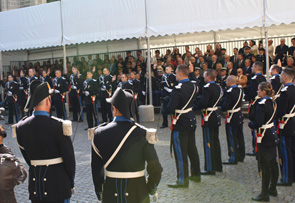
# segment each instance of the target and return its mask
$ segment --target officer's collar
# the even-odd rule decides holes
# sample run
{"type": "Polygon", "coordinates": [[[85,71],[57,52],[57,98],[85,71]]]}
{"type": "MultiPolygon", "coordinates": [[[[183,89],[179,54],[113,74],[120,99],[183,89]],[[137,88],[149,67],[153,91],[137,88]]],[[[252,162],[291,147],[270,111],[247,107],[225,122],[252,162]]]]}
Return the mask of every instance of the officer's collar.
{"type": "Polygon", "coordinates": [[[284,85],[286,86],[290,86],[294,84],[291,82],[286,84],[284,85]]]}
{"type": "Polygon", "coordinates": [[[210,81],[207,83],[211,83],[211,84],[216,82],[214,81],[210,81]]]}
{"type": "Polygon", "coordinates": [[[30,77],[31,79],[37,76],[33,75],[34,76],[30,77]]]}
{"type": "Polygon", "coordinates": [[[49,117],[50,116],[48,112],[44,111],[34,111],[33,114],[35,116],[48,116],[49,117]]]}
{"type": "Polygon", "coordinates": [[[261,101],[265,99],[265,100],[270,99],[272,98],[270,96],[266,96],[264,97],[263,98],[262,96],[261,101]]]}
{"type": "Polygon", "coordinates": [[[229,88],[234,88],[238,86],[236,85],[234,85],[229,88]]]}
{"type": "Polygon", "coordinates": [[[275,74],[274,76],[281,76],[279,74],[275,74]]]}
{"type": "Polygon", "coordinates": [[[262,73],[258,72],[260,73],[256,73],[255,75],[262,75],[262,73]]]}
{"type": "Polygon", "coordinates": [[[116,116],[113,121],[117,122],[126,121],[133,123],[134,122],[129,119],[123,116],[116,116]]]}
{"type": "Polygon", "coordinates": [[[177,83],[182,83],[190,81],[188,78],[186,79],[181,80],[177,83]]]}

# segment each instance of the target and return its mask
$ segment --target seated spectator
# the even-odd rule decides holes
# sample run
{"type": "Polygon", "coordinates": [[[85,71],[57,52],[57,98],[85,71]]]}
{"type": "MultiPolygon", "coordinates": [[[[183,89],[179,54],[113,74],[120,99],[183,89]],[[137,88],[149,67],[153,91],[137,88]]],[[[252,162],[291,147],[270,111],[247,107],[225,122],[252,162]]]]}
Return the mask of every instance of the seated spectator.
{"type": "Polygon", "coordinates": [[[209,54],[207,54],[206,59],[206,61],[211,62],[212,62],[212,57],[214,54],[215,53],[213,49],[211,49],[209,54]]]}
{"type": "Polygon", "coordinates": [[[212,61],[209,68],[210,69],[216,70],[216,66],[218,62],[217,59],[217,55],[213,55],[212,57],[212,61]]]}
{"type": "Polygon", "coordinates": [[[246,41],[245,41],[244,40],[243,47],[239,49],[239,54],[243,54],[243,56],[245,52],[245,48],[248,46],[248,42],[246,41]]]}
{"type": "Polygon", "coordinates": [[[214,54],[215,55],[218,57],[222,55],[222,48],[220,44],[217,44],[216,46],[216,50],[214,54]]]}
{"type": "Polygon", "coordinates": [[[188,51],[189,53],[189,46],[185,46],[185,52],[182,56],[182,59],[185,60],[187,53],[188,51]]]}
{"type": "Polygon", "coordinates": [[[222,69],[222,64],[221,63],[217,63],[216,66],[216,76],[219,75],[220,75],[221,67],[222,69]]]}
{"type": "Polygon", "coordinates": [[[244,53],[245,51],[244,56],[245,61],[246,59],[250,59],[251,61],[251,57],[254,55],[251,53],[251,49],[248,45],[246,48],[245,46],[245,50],[244,53]]]}
{"type": "Polygon", "coordinates": [[[245,65],[244,55],[242,54],[240,54],[238,55],[237,68],[241,68],[244,69],[245,65]]]}
{"type": "Polygon", "coordinates": [[[172,50],[168,49],[167,48],[166,53],[164,57],[164,62],[166,62],[168,58],[171,58],[172,57],[171,52],[171,51],[172,50]]]}
{"type": "Polygon", "coordinates": [[[230,56],[229,55],[225,55],[224,58],[224,62],[223,66],[226,67],[227,67],[227,65],[230,61],[230,56]]]}
{"type": "Polygon", "coordinates": [[[243,88],[247,86],[248,79],[246,75],[243,74],[243,70],[240,68],[238,68],[237,71],[237,83],[239,87],[243,88]]]}
{"type": "Polygon", "coordinates": [[[158,50],[155,51],[155,57],[154,55],[151,59],[151,64],[155,64],[153,65],[157,64],[157,62],[159,59],[162,63],[163,62],[163,58],[161,58],[160,53],[160,51],[158,50]]]}
{"type": "Polygon", "coordinates": [[[247,76],[248,80],[252,77],[252,71],[251,60],[249,59],[248,58],[245,62],[245,66],[246,67],[242,68],[243,72],[243,74],[247,76]]]}
{"type": "Polygon", "coordinates": [[[194,68],[196,65],[196,58],[195,57],[191,57],[190,61],[192,64],[194,68]]]}
{"type": "Polygon", "coordinates": [[[235,66],[237,69],[238,65],[238,57],[239,53],[238,55],[238,49],[236,48],[233,49],[234,55],[230,57],[230,62],[231,60],[234,64],[234,68],[235,66]]]}
{"type": "Polygon", "coordinates": [[[172,54],[171,53],[172,59],[173,60],[175,60],[173,61],[177,60],[177,56],[178,54],[181,58],[181,54],[179,53],[179,49],[176,47],[175,47],[172,54]]]}
{"type": "Polygon", "coordinates": [[[294,61],[295,60],[291,57],[288,57],[287,60],[287,66],[284,68],[293,68],[291,69],[295,70],[294,61]]]}
{"type": "Polygon", "coordinates": [[[275,50],[275,61],[273,62],[278,63],[279,58],[282,62],[283,61],[283,57],[285,57],[286,56],[288,51],[288,47],[285,43],[285,39],[281,39],[280,41],[280,45],[277,46],[275,50]]]}
{"type": "Polygon", "coordinates": [[[232,75],[237,75],[237,72],[235,68],[234,70],[233,62],[230,61],[227,66],[227,76],[232,75]]]}
{"type": "Polygon", "coordinates": [[[191,58],[194,58],[191,53],[190,51],[187,51],[185,55],[182,56],[186,56],[184,58],[182,57],[184,60],[184,65],[189,66],[189,61],[191,61],[191,58]]]}
{"type": "Polygon", "coordinates": [[[196,47],[195,50],[195,54],[194,52],[193,57],[198,57],[198,52],[200,51],[199,47],[196,47]]]}
{"type": "Polygon", "coordinates": [[[24,167],[12,152],[10,148],[3,144],[3,141],[6,136],[6,132],[4,130],[2,126],[0,126],[0,160],[1,158],[0,167],[0,202],[3,203],[16,203],[16,201],[14,193],[14,187],[24,182],[27,176],[27,173],[24,167]]]}

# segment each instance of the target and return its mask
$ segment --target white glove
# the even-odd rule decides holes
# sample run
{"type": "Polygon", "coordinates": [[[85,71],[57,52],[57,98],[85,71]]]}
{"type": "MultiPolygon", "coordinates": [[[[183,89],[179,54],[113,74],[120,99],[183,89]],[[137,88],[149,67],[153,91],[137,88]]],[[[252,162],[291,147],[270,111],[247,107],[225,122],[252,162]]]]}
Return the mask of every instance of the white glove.
{"type": "Polygon", "coordinates": [[[56,89],[53,91],[57,94],[61,92],[60,91],[56,89]]]}
{"type": "Polygon", "coordinates": [[[145,92],[143,91],[142,92],[142,93],[145,97],[145,92]]]}
{"type": "Polygon", "coordinates": [[[164,87],[165,90],[170,93],[172,92],[172,89],[167,88],[169,87],[164,87]]]}
{"type": "Polygon", "coordinates": [[[90,92],[89,94],[89,91],[85,91],[85,96],[89,96],[90,92]]]}
{"type": "Polygon", "coordinates": [[[7,96],[12,96],[12,92],[10,91],[8,91],[7,94],[7,96]]]}
{"type": "Polygon", "coordinates": [[[76,90],[77,88],[77,87],[73,85],[72,87],[71,85],[71,89],[72,89],[76,90]]]}

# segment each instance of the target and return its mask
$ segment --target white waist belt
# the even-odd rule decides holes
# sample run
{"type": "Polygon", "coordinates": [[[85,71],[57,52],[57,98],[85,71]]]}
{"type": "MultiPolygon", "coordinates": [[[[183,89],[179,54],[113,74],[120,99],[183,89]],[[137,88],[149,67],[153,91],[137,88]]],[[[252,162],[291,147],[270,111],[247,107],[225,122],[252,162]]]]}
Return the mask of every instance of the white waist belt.
{"type": "Polygon", "coordinates": [[[140,171],[134,172],[116,172],[106,171],[106,176],[110,178],[119,178],[121,179],[128,178],[126,179],[131,178],[137,178],[142,177],[146,174],[144,174],[144,170],[140,171]]]}
{"type": "Polygon", "coordinates": [[[63,163],[63,161],[62,157],[58,157],[60,158],[49,159],[41,160],[31,160],[31,165],[36,166],[46,166],[53,165],[61,163],[63,163]]]}
{"type": "Polygon", "coordinates": [[[282,117],[286,118],[290,118],[295,116],[295,112],[290,114],[286,114],[282,117]]]}
{"type": "Polygon", "coordinates": [[[182,110],[176,109],[175,112],[177,113],[181,113],[182,114],[187,113],[191,111],[192,111],[192,107],[184,110],[182,110]]]}
{"type": "Polygon", "coordinates": [[[226,112],[231,113],[235,113],[241,110],[240,106],[239,108],[233,110],[229,110],[226,112]]]}
{"type": "Polygon", "coordinates": [[[211,107],[213,108],[208,108],[205,110],[210,111],[214,111],[218,110],[218,107],[213,107],[215,108],[211,107]]]}
{"type": "Polygon", "coordinates": [[[265,130],[273,127],[274,125],[274,123],[269,123],[271,124],[266,124],[261,126],[261,129],[265,129],[265,130]]]}

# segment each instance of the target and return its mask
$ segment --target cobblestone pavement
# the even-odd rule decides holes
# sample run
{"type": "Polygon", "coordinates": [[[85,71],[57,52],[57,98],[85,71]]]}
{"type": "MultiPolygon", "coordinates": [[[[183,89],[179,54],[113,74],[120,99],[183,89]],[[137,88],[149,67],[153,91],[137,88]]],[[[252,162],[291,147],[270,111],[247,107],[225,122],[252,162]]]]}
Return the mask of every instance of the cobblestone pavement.
{"type": "MultiPolygon", "coordinates": [[[[170,138],[170,129],[166,128],[158,130],[159,141],[156,145],[156,149],[163,168],[162,179],[158,188],[159,202],[184,202],[188,203],[201,202],[251,202],[251,197],[258,195],[261,189],[261,181],[258,175],[257,168],[257,163],[254,157],[246,156],[244,162],[233,166],[223,166],[223,172],[213,176],[202,176],[202,182],[198,183],[190,182],[189,189],[172,189],[167,187],[167,184],[176,181],[176,176],[175,161],[170,158],[169,146],[170,138]]],[[[77,133],[71,138],[74,139],[74,147],[77,165],[75,182],[76,194],[71,197],[71,202],[98,202],[95,195],[92,180],[90,162],[90,155],[91,143],[87,139],[87,133],[83,129],[87,126],[86,122],[80,123],[75,122],[73,125],[73,133],[77,133]]],[[[270,197],[271,202],[295,202],[295,197],[294,193],[295,185],[291,187],[278,187],[278,197],[270,197]]],[[[196,131],[196,140],[198,151],[200,156],[201,170],[204,168],[204,160],[203,143],[200,124],[201,119],[200,115],[196,115],[198,123],[198,127],[196,131]]],[[[9,128],[8,132],[8,136],[5,140],[5,144],[9,146],[21,161],[24,162],[15,140],[11,135],[11,130],[8,125],[4,125],[5,128],[9,128]]],[[[19,202],[29,202],[27,189],[28,181],[15,188],[16,197],[19,202]]],[[[224,125],[220,126],[220,138],[223,162],[227,160],[227,148],[224,125]]],[[[251,139],[249,127],[247,127],[248,119],[245,119],[244,132],[246,147],[246,152],[251,151],[251,139]]],[[[156,127],[159,116],[155,114],[155,122],[145,123],[143,124],[148,127],[156,127]]],[[[5,124],[2,120],[0,124],[5,124]]]]}

